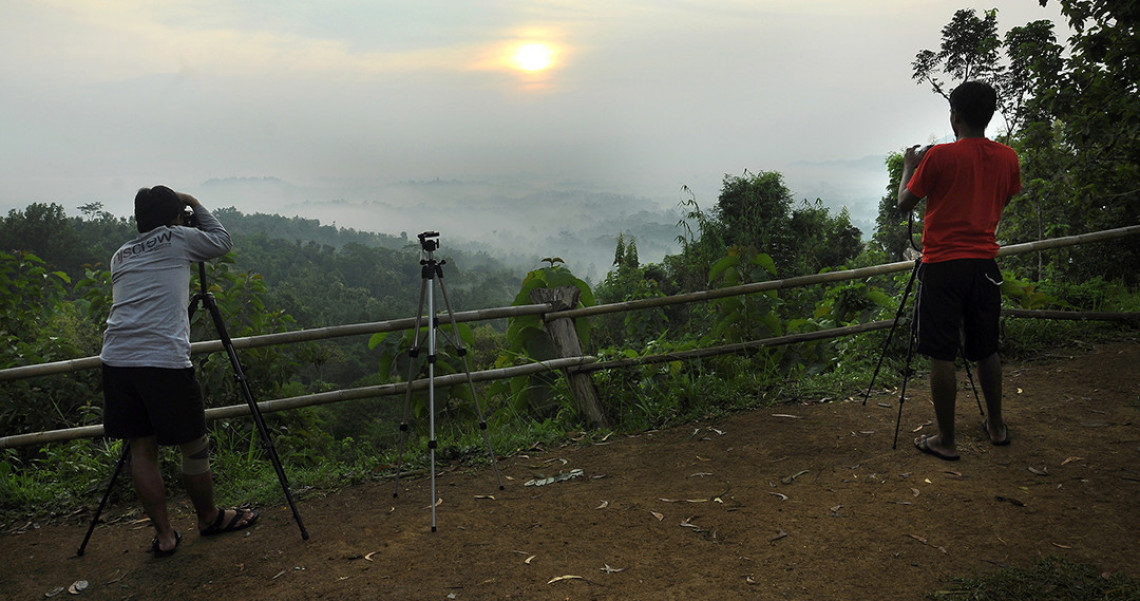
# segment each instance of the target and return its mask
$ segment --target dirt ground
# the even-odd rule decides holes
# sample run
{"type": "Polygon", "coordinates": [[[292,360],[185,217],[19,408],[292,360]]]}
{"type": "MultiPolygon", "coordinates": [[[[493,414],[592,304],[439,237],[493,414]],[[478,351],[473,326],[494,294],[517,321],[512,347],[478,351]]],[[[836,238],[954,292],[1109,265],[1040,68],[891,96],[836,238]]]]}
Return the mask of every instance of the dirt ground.
{"type": "Polygon", "coordinates": [[[431,532],[430,477],[401,480],[398,499],[391,482],[355,486],[327,496],[301,498],[297,505],[311,538],[305,541],[286,506],[263,507],[261,522],[247,531],[208,539],[198,537],[185,499],[176,500],[176,525],[187,535],[176,555],[158,560],[145,553],[152,535],[147,525],[126,517],[131,507],[110,507],[82,557],[75,556],[89,519],[81,515],[64,524],[13,523],[0,530],[0,598],[32,601],[83,579],[90,585],[76,596],[92,600],[119,599],[556,600],[915,599],[950,586],[948,578],[984,573],[1005,565],[1028,566],[1037,558],[1052,555],[1095,566],[1098,570],[1140,576],[1140,512],[1136,500],[1140,487],[1140,342],[1134,340],[1061,351],[1034,362],[1005,365],[1006,406],[1014,444],[995,448],[982,435],[980,414],[963,377],[958,406],[961,461],[947,462],[917,453],[911,442],[918,433],[931,432],[933,415],[924,373],[914,378],[904,407],[897,451],[892,449],[898,392],[882,391],[863,405],[860,399],[779,406],[674,429],[599,440],[568,440],[566,445],[499,459],[505,488],[500,491],[493,470],[442,467],[437,477],[437,531],[431,532]],[[542,485],[526,484],[538,476],[571,475],[582,475],[542,485]]]}

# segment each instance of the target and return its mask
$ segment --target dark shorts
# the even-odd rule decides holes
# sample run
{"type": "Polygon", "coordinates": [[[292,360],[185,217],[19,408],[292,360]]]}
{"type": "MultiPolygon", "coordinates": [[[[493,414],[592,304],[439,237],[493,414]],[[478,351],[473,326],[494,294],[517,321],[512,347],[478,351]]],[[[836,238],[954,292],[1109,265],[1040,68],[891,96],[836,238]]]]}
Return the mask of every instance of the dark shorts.
{"type": "Polygon", "coordinates": [[[205,408],[200,388],[193,368],[173,369],[146,367],[116,367],[103,365],[104,427],[106,436],[127,439],[155,436],[159,445],[178,445],[192,441],[206,433],[205,408]]]}
{"type": "Polygon", "coordinates": [[[964,259],[935,263],[924,263],[919,267],[917,300],[914,325],[918,351],[930,358],[953,361],[961,348],[966,359],[976,361],[986,358],[999,350],[999,339],[1002,275],[993,259],[964,259]]]}

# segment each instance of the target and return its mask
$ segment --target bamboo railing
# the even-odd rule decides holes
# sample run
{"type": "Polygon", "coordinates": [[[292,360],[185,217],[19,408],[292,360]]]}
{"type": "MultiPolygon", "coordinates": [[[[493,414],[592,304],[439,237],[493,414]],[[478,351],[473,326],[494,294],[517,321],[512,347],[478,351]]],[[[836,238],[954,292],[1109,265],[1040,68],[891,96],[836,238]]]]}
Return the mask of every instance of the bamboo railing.
{"type": "MultiPolygon", "coordinates": [[[[479,321],[529,315],[542,315],[545,321],[583,317],[669,305],[704,301],[794,287],[829,283],[888,274],[912,268],[914,261],[902,261],[882,265],[803,276],[677,295],[557,311],[550,302],[454,313],[455,322],[479,321]]],[[[472,372],[472,381],[486,381],[555,370],[577,373],[751,351],[761,348],[851,335],[891,327],[889,320],[735,344],[636,358],[602,362],[591,356],[568,357],[527,365],[472,372]]],[[[232,339],[235,350],[410,329],[415,327],[416,318],[336,326],[232,339]]],[[[404,394],[409,383],[394,383],[258,402],[258,407],[265,413],[358,399],[404,394]]],[[[999,256],[1004,256],[1117,239],[1140,235],[1140,225],[1008,246],[999,250],[999,256]]],[[[103,436],[102,426],[81,427],[0,437],[0,449],[103,436]]],[[[101,363],[97,356],[0,370],[0,381],[66,373],[99,367],[101,363]]],[[[1055,311],[1048,312],[1005,309],[1002,314],[1013,317],[1033,317],[1053,319],[1137,319],[1140,314],[1132,313],[1117,314],[1055,311]]],[[[207,409],[207,419],[231,418],[250,414],[247,404],[207,409]]],[[[192,355],[224,351],[221,340],[195,342],[191,346],[192,355]]],[[[467,374],[453,374],[434,378],[437,385],[444,386],[461,383],[467,374]]],[[[413,390],[427,388],[428,380],[422,379],[411,382],[413,390]]]]}

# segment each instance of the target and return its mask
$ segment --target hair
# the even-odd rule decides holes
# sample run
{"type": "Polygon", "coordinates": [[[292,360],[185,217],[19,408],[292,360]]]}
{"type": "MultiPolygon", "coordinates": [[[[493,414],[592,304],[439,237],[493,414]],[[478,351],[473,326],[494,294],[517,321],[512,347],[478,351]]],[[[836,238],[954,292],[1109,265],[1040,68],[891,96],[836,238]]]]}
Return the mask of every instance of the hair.
{"type": "Polygon", "coordinates": [[[986,83],[978,81],[967,81],[956,87],[951,93],[949,97],[950,106],[968,126],[985,130],[996,109],[997,96],[993,87],[986,83]]]}
{"type": "Polygon", "coordinates": [[[182,213],[185,204],[174,191],[167,187],[162,185],[151,188],[143,188],[138,191],[135,198],[135,215],[138,232],[143,233],[171,223],[175,217],[182,213]]]}

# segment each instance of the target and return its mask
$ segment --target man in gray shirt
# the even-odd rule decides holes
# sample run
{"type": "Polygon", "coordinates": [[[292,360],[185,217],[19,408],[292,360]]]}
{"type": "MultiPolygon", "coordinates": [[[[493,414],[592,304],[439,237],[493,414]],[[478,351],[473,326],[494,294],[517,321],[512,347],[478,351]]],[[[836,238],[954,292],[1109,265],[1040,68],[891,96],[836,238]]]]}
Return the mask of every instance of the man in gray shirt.
{"type": "Polygon", "coordinates": [[[158,445],[178,445],[182,452],[182,478],[196,511],[200,535],[207,536],[246,528],[256,522],[258,513],[248,509],[221,509],[215,504],[203,399],[190,358],[188,303],[191,264],[224,255],[233,246],[228,232],[194,196],[159,186],[139,190],[135,199],[135,215],[140,235],[119,248],[111,259],[113,302],[107,322],[102,353],[105,410],[104,425],[106,434],[129,442],[132,477],[141,503],[157,532],[150,549],[157,558],[172,555],[182,538],[170,523],[159,464],[158,445]],[[186,208],[192,208],[196,227],[189,227],[186,208]]]}

